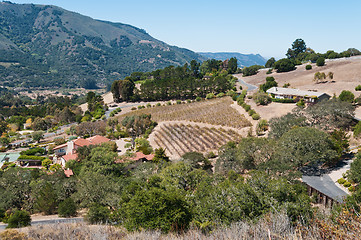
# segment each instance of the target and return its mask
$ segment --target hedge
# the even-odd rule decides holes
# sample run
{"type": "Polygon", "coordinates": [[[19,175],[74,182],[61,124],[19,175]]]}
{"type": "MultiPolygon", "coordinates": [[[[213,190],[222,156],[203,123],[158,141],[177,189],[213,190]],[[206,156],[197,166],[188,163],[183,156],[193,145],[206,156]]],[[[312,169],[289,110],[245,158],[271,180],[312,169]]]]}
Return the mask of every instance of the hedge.
{"type": "Polygon", "coordinates": [[[40,156],[23,155],[20,155],[18,159],[19,160],[41,160],[41,161],[45,159],[46,159],[46,157],[40,156]]]}
{"type": "Polygon", "coordinates": [[[295,100],[293,99],[284,99],[272,98],[273,103],[274,102],[285,103],[295,103],[295,100]]]}

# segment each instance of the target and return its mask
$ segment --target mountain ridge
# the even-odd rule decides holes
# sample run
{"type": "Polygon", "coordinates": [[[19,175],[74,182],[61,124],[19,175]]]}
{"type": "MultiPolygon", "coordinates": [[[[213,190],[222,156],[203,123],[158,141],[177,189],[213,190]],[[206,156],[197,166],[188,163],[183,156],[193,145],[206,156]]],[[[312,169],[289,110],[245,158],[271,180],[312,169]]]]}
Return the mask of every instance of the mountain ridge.
{"type": "Polygon", "coordinates": [[[96,83],[103,86],[113,81],[124,77],[136,71],[150,71],[172,65],[182,65],[192,60],[203,61],[204,57],[187,49],[169,45],[152,37],[144,30],[128,24],[118,23],[95,19],[51,5],[17,4],[6,2],[0,2],[0,63],[7,63],[5,66],[0,64],[0,85],[29,87],[54,86],[79,86],[96,83]],[[9,67],[8,63],[18,63],[9,67]]]}
{"type": "Polygon", "coordinates": [[[264,57],[259,54],[243,54],[236,52],[199,52],[197,53],[209,59],[215,59],[225,61],[223,60],[229,59],[233,57],[236,57],[238,61],[238,65],[241,67],[247,67],[253,65],[265,65],[266,61],[267,61],[264,57]]]}

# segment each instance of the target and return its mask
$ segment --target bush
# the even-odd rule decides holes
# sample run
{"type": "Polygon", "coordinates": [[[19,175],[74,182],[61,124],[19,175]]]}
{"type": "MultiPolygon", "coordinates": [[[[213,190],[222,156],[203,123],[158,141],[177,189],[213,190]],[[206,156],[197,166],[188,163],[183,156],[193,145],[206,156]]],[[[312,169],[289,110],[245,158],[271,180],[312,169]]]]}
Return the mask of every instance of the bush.
{"type": "Polygon", "coordinates": [[[353,130],[354,132],[354,137],[358,138],[361,134],[361,121],[357,123],[353,130]]]}
{"type": "Polygon", "coordinates": [[[156,106],[161,106],[161,103],[157,103],[156,106]]]}
{"type": "Polygon", "coordinates": [[[361,91],[361,85],[357,85],[359,86],[355,87],[356,92],[357,91],[361,91]]]}
{"type": "Polygon", "coordinates": [[[180,100],[176,100],[176,104],[181,104],[183,102],[180,100]]]}
{"type": "Polygon", "coordinates": [[[312,68],[313,67],[309,64],[307,65],[306,65],[305,69],[307,70],[311,70],[312,68]]]}
{"type": "Polygon", "coordinates": [[[325,58],[321,57],[319,57],[316,61],[316,65],[319,66],[324,66],[325,64],[325,58]]]}
{"type": "Polygon", "coordinates": [[[249,116],[251,116],[256,113],[255,110],[252,109],[248,111],[249,116]]]}
{"type": "Polygon", "coordinates": [[[336,181],[341,185],[342,185],[347,181],[343,178],[341,178],[336,181]]]}
{"type": "Polygon", "coordinates": [[[251,106],[246,104],[244,105],[244,109],[248,112],[251,108],[251,106]]]}
{"type": "Polygon", "coordinates": [[[339,99],[342,101],[348,102],[352,103],[354,100],[354,95],[351,91],[345,90],[343,90],[339,96],[339,99]]]}
{"type": "Polygon", "coordinates": [[[206,95],[206,99],[210,99],[215,98],[215,95],[212,93],[210,93],[206,95]]]}
{"type": "Polygon", "coordinates": [[[218,98],[220,98],[224,96],[225,94],[224,93],[220,93],[215,96],[218,98]]]}
{"type": "Polygon", "coordinates": [[[20,240],[27,239],[25,233],[21,233],[18,231],[14,229],[9,229],[0,233],[0,239],[7,240],[20,240]]]}
{"type": "Polygon", "coordinates": [[[267,94],[263,92],[258,92],[253,95],[253,98],[257,105],[266,105],[271,102],[271,97],[267,94]]]}
{"type": "Polygon", "coordinates": [[[272,69],[270,69],[265,73],[268,74],[272,74],[272,69]]]}
{"type": "Polygon", "coordinates": [[[21,210],[17,210],[14,214],[10,216],[8,220],[8,224],[7,228],[14,228],[30,226],[31,224],[31,219],[30,214],[26,211],[21,210]]]}
{"type": "Polygon", "coordinates": [[[196,97],[196,101],[198,102],[202,100],[202,98],[200,97],[196,97]]]}
{"type": "Polygon", "coordinates": [[[68,198],[59,204],[58,211],[58,215],[61,217],[71,217],[76,216],[77,212],[77,208],[75,203],[72,198],[68,198]]]}
{"type": "Polygon", "coordinates": [[[258,73],[259,72],[259,68],[260,69],[264,66],[257,65],[253,65],[249,67],[244,67],[242,71],[243,73],[243,77],[248,76],[254,75],[258,73]]]}
{"type": "Polygon", "coordinates": [[[43,160],[47,158],[45,157],[40,156],[26,155],[20,155],[18,159],[21,160],[43,160]]]}
{"type": "Polygon", "coordinates": [[[274,102],[285,103],[295,103],[295,100],[293,99],[289,99],[285,98],[285,99],[272,98],[273,103],[274,102]]]}
{"type": "Polygon", "coordinates": [[[356,188],[354,186],[350,186],[349,188],[348,186],[348,190],[351,192],[355,192],[356,188]]]}
{"type": "MultiPolygon", "coordinates": [[[[23,151],[20,152],[20,155],[44,155],[46,151],[45,150],[45,149],[37,147],[38,148],[33,148],[23,151]]],[[[55,138],[54,141],[57,139],[59,138],[55,138]]],[[[65,138],[60,138],[63,139],[65,138]]]]}
{"type": "Polygon", "coordinates": [[[284,58],[279,60],[275,63],[275,67],[273,68],[277,69],[277,72],[287,72],[291,71],[295,69],[295,65],[290,59],[284,58]]]}
{"type": "Polygon", "coordinates": [[[252,115],[252,119],[255,120],[259,120],[260,119],[260,115],[257,113],[256,113],[252,115]]]}
{"type": "Polygon", "coordinates": [[[138,109],[136,107],[132,107],[131,109],[132,111],[138,109]]]}
{"type": "Polygon", "coordinates": [[[351,186],[351,183],[347,181],[346,180],[343,184],[343,186],[347,188],[351,186]]]}
{"type": "Polygon", "coordinates": [[[90,208],[85,218],[87,222],[88,222],[91,224],[101,224],[106,223],[109,221],[110,215],[110,210],[106,207],[99,204],[95,203],[90,208]]]}
{"type": "Polygon", "coordinates": [[[172,105],[171,101],[169,101],[168,100],[167,105],[172,105]]]}

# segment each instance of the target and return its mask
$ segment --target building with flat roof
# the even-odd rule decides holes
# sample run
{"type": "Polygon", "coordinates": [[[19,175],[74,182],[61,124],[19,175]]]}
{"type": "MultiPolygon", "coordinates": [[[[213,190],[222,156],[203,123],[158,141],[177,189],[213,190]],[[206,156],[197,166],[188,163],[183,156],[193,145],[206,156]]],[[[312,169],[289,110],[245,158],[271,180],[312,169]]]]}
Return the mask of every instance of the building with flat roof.
{"type": "Polygon", "coordinates": [[[303,99],[307,103],[315,103],[320,100],[329,99],[331,96],[326,93],[320,92],[310,91],[306,91],[298,89],[288,88],[272,87],[266,91],[272,98],[281,99],[292,99],[296,102],[301,99],[303,99]]]}

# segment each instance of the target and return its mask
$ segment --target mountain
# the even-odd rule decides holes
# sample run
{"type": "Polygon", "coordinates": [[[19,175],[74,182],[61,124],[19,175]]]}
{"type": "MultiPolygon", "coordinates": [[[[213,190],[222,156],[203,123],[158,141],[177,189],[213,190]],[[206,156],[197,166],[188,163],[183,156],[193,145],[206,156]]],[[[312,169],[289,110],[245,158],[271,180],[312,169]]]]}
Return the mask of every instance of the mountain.
{"type": "Polygon", "coordinates": [[[149,71],[172,65],[182,65],[194,59],[202,61],[203,57],[189,50],[169,45],[152,37],[143,30],[130,25],[97,20],[55,6],[27,4],[15,4],[7,1],[0,3],[0,85],[16,87],[72,87],[81,86],[94,87],[95,83],[99,86],[107,84],[114,80],[122,78],[135,71],[149,71]]]}
{"type": "Polygon", "coordinates": [[[258,54],[244,54],[233,52],[219,52],[215,53],[207,52],[199,52],[199,54],[209,59],[215,59],[225,61],[223,60],[229,59],[233,57],[236,57],[238,61],[238,65],[241,67],[247,67],[253,65],[265,65],[265,64],[267,60],[260,55],[258,54]]]}

